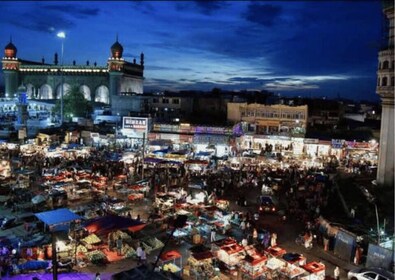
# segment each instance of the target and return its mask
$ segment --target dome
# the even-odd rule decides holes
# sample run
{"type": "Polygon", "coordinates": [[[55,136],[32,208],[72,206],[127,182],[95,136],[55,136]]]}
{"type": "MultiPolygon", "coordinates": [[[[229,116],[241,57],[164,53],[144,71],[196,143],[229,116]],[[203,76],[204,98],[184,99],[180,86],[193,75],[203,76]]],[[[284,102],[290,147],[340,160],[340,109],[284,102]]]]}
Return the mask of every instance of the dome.
{"type": "Polygon", "coordinates": [[[113,58],[122,58],[123,51],[123,47],[122,46],[118,41],[118,39],[111,47],[111,53],[113,58]]]}
{"type": "Polygon", "coordinates": [[[18,87],[17,92],[24,93],[28,90],[27,89],[24,85],[25,84],[22,84],[18,87]]]}
{"type": "Polygon", "coordinates": [[[17,48],[15,46],[12,42],[11,40],[6,46],[4,51],[5,57],[16,57],[17,52],[17,48]]]}

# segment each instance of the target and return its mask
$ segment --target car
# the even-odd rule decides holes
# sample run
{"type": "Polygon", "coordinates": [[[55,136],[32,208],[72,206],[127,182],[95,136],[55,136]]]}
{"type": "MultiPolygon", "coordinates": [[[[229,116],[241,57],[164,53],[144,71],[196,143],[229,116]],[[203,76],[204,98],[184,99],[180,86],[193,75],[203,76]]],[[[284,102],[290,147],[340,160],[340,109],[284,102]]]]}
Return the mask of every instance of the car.
{"type": "Polygon", "coordinates": [[[274,213],[278,212],[278,202],[276,198],[272,196],[265,195],[261,195],[258,199],[259,208],[259,212],[262,213],[274,213]]]}
{"type": "Polygon", "coordinates": [[[394,274],[384,269],[380,268],[358,268],[360,269],[355,269],[348,272],[348,279],[355,280],[390,280],[394,279],[394,274]]]}

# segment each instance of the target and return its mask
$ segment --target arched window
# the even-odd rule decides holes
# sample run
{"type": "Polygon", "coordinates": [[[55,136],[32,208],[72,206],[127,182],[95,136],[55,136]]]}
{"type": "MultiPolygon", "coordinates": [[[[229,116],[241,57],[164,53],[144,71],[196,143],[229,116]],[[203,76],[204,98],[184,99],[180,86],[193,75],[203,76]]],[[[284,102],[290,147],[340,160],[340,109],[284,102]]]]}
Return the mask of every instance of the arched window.
{"type": "Polygon", "coordinates": [[[389,61],[384,61],[382,67],[382,69],[388,69],[389,67],[389,61]]]}
{"type": "Polygon", "coordinates": [[[394,86],[394,77],[391,77],[391,86],[394,86]]]}
{"type": "Polygon", "coordinates": [[[394,69],[394,61],[392,61],[391,64],[391,69],[394,69]]]}
{"type": "Polygon", "coordinates": [[[383,77],[382,79],[382,83],[381,86],[387,86],[387,77],[383,77]]]}

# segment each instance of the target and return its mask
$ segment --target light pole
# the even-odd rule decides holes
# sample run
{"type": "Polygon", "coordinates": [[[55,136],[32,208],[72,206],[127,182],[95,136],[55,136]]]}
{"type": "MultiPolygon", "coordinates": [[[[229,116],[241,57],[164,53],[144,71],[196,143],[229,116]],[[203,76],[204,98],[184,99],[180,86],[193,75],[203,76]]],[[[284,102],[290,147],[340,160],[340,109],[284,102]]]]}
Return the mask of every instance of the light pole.
{"type": "Polygon", "coordinates": [[[66,37],[66,36],[65,32],[62,31],[57,33],[57,37],[61,39],[61,109],[60,107],[61,115],[60,124],[63,125],[64,117],[64,104],[63,99],[64,95],[63,82],[64,84],[63,69],[63,65],[64,47],[64,40],[66,37]]]}

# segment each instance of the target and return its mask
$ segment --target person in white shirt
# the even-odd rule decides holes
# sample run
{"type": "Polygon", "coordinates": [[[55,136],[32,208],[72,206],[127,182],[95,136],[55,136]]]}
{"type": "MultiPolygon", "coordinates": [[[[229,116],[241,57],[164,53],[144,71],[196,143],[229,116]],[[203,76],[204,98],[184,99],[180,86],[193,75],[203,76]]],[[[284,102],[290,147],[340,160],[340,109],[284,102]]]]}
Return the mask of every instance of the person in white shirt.
{"type": "Polygon", "coordinates": [[[140,264],[141,264],[141,258],[143,250],[139,242],[137,249],[136,250],[137,259],[138,259],[137,263],[140,264]]]}

